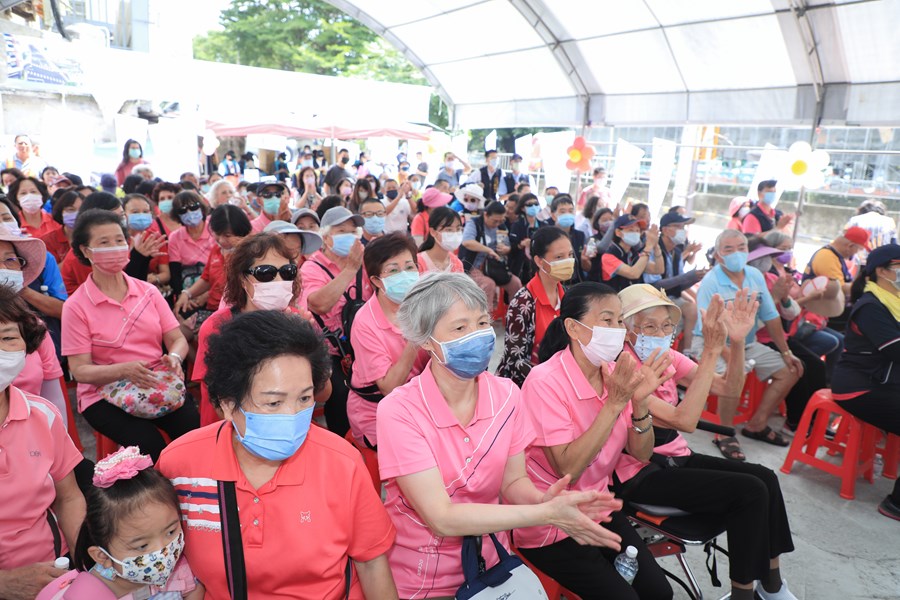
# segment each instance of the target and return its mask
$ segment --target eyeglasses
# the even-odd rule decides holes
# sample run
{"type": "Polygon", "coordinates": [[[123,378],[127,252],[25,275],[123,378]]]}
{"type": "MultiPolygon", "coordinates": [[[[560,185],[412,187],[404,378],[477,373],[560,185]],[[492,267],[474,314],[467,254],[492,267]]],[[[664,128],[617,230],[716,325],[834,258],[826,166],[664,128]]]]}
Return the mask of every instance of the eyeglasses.
{"type": "Polygon", "coordinates": [[[267,199],[276,198],[280,198],[281,194],[280,192],[276,192],[272,191],[274,192],[264,192],[260,194],[259,195],[260,198],[267,199]]]}
{"type": "Polygon", "coordinates": [[[282,280],[289,281],[293,281],[296,277],[298,273],[298,269],[297,265],[292,263],[276,267],[272,265],[261,265],[247,269],[244,273],[252,276],[258,281],[262,283],[273,281],[277,274],[281,276],[282,280]]]}
{"type": "Polygon", "coordinates": [[[384,278],[400,273],[401,271],[410,272],[419,272],[418,265],[414,265],[410,264],[402,268],[396,266],[390,267],[382,273],[381,277],[384,278]]]}
{"type": "Polygon", "coordinates": [[[660,332],[665,335],[669,335],[673,333],[677,325],[669,322],[660,326],[653,324],[642,325],[639,329],[641,333],[647,336],[657,336],[660,332]]]}
{"type": "Polygon", "coordinates": [[[21,270],[26,266],[27,262],[24,258],[17,256],[9,257],[2,260],[2,264],[5,269],[12,270],[21,270]]]}
{"type": "Polygon", "coordinates": [[[385,217],[386,215],[385,211],[371,212],[373,211],[368,211],[366,212],[360,213],[362,217],[368,219],[368,218],[377,217],[385,217]]]}
{"type": "Polygon", "coordinates": [[[184,206],[177,210],[175,214],[182,215],[188,212],[201,209],[201,203],[195,203],[190,205],[184,206]]]}

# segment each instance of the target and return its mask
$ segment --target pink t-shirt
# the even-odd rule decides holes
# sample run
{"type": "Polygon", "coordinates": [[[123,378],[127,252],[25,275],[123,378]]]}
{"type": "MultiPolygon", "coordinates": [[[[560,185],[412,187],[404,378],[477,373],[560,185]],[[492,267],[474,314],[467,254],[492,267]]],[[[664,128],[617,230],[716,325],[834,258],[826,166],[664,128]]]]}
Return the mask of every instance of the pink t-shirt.
{"type": "MultiPolygon", "coordinates": [[[[124,275],[129,289],[121,303],[106,296],[95,284],[92,276],[64,303],[62,318],[62,353],[66,356],[89,354],[94,365],[111,365],[138,360],[147,361],[153,366],[161,361],[163,335],[179,327],[178,322],[158,289],[152,284],[124,275]]],[[[79,383],[77,387],[78,407],[80,412],[102,399],[98,386],[79,383]]]]}
{"type": "MultiPolygon", "coordinates": [[[[54,580],[42,589],[35,600],[117,600],[116,596],[100,579],[88,572],[81,572],[72,570],[54,580]]],[[[179,559],[164,586],[148,586],[139,592],[147,591],[151,594],[159,594],[163,592],[177,592],[179,597],[192,591],[196,588],[196,581],[186,558],[182,555],[179,559]]],[[[118,598],[118,600],[136,600],[146,596],[134,592],[118,598]]]]}
{"type": "Polygon", "coordinates": [[[57,379],[64,375],[56,354],[55,347],[49,333],[44,338],[37,351],[27,355],[24,368],[14,380],[12,384],[29,394],[40,395],[43,381],[57,379]]]}
{"type": "MultiPolygon", "coordinates": [[[[320,289],[329,283],[340,273],[341,269],[336,263],[332,261],[321,251],[317,251],[304,262],[300,269],[302,280],[302,290],[299,302],[300,307],[308,307],[308,298],[310,294],[320,289]],[[330,272],[331,276],[321,267],[323,266],[330,272]]],[[[339,330],[341,326],[341,311],[346,302],[346,298],[342,294],[333,307],[324,315],[320,315],[326,327],[333,331],[339,330]]],[[[362,299],[367,300],[372,296],[372,289],[363,268],[362,283],[362,299]]],[[[355,278],[346,292],[352,297],[356,298],[355,278]]],[[[336,351],[331,344],[326,342],[331,354],[336,354],[336,351]]]]}
{"type": "MultiPolygon", "coordinates": [[[[388,556],[393,576],[401,598],[413,599],[452,596],[463,582],[460,537],[442,538],[431,532],[402,495],[395,478],[438,467],[447,493],[454,503],[498,504],[503,476],[509,458],[523,452],[533,438],[533,432],[520,403],[520,391],[510,380],[484,373],[477,378],[478,398],[473,421],[465,426],[460,425],[437,386],[430,367],[426,366],[422,373],[388,395],[378,406],[379,467],[382,478],[386,480],[387,497],[385,506],[397,530],[397,539],[388,556]]],[[[499,561],[491,542],[482,546],[488,568],[499,561]]],[[[497,535],[508,549],[507,534],[497,535]]]]}
{"type": "MultiPolygon", "coordinates": [[[[407,343],[401,331],[387,319],[377,298],[374,294],[356,315],[351,332],[351,343],[354,350],[352,385],[357,388],[365,388],[386,375],[388,371],[400,357],[407,343]]],[[[351,429],[356,440],[363,443],[363,435],[371,445],[377,445],[376,417],[377,403],[365,400],[350,389],[347,402],[347,411],[351,429]]],[[[428,360],[428,354],[420,350],[406,381],[419,374],[428,360]]]]}
{"type": "Polygon", "coordinates": [[[262,232],[267,225],[273,221],[262,211],[258,216],[251,221],[252,233],[257,233],[262,232]]]}
{"type": "MultiPolygon", "coordinates": [[[[539,490],[545,491],[559,479],[544,453],[543,448],[571,443],[588,430],[607,400],[606,390],[600,397],[585,377],[568,348],[555,354],[547,361],[532,368],[522,387],[523,404],[536,434],[536,439],[526,452],[526,464],[529,476],[539,490]]],[[[569,486],[568,490],[606,490],[615,465],[626,444],[631,422],[632,411],[630,402],[620,414],[599,454],[584,471],[579,479],[569,486]]],[[[514,530],[516,546],[530,548],[546,546],[565,539],[568,535],[557,527],[539,526],[514,530]]]]}
{"type": "Polygon", "coordinates": [[[169,261],[181,263],[184,267],[199,264],[205,264],[215,242],[206,223],[204,222],[203,231],[198,239],[194,240],[185,226],[174,231],[169,235],[168,248],[169,261]]]}
{"type": "MultiPolygon", "coordinates": [[[[48,522],[46,512],[56,499],[55,484],[65,478],[83,458],[67,433],[64,418],[48,401],[10,386],[9,391],[9,414],[0,428],[0,519],[0,570],[9,570],[39,562],[52,561],[56,558],[54,554],[53,535],[48,522]]],[[[68,552],[64,536],[62,542],[62,553],[68,552]]]]}
{"type": "MultiPolygon", "coordinates": [[[[417,261],[419,266],[420,272],[424,273],[441,271],[443,270],[438,268],[426,252],[421,252],[417,254],[417,261]]],[[[458,257],[454,253],[449,253],[449,263],[447,271],[457,273],[464,273],[464,266],[458,257]]]]}
{"type": "MultiPolygon", "coordinates": [[[[672,363],[664,374],[674,373],[674,375],[654,392],[655,396],[673,406],[678,406],[677,382],[690,374],[698,366],[691,359],[674,349],[670,349],[669,353],[672,358],[672,363]]],[[[623,482],[632,478],[646,465],[627,454],[621,454],[615,469],[618,478],[623,482]]],[[[679,432],[673,440],[665,444],[654,448],[654,453],[666,456],[687,456],[692,454],[687,442],[679,432]]],[[[626,346],[627,350],[638,360],[637,356],[630,347],[626,346]]]]}

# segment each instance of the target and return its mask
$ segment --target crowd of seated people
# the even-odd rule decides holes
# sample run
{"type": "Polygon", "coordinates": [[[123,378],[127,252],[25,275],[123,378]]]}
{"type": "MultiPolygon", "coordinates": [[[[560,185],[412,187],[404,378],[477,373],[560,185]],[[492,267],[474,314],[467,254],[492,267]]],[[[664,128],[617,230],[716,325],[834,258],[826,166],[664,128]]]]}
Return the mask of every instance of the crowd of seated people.
{"type": "MultiPolygon", "coordinates": [[[[294,167],[281,160],[277,175],[249,184],[241,176],[254,157],[230,152],[208,178],[185,172],[176,183],[156,179],[139,143],[129,139],[118,168],[93,189],[49,166],[46,179],[11,173],[0,203],[0,470],[9,483],[0,488],[0,599],[296,597],[300,598],[451,599],[467,582],[462,568],[466,539],[490,535],[581,598],[672,598],[672,586],[623,511],[623,502],[669,506],[725,523],[732,599],[793,599],[780,565],[794,549],[784,496],[774,472],[751,461],[737,434],[716,436],[719,458],[688,444],[712,395],[720,424],[732,430],[750,373],[765,388],[737,431],[744,442],[788,446],[811,395],[826,387],[847,413],[898,436],[899,374],[893,366],[900,340],[900,250],[883,208],[871,202],[804,266],[793,256],[792,217],[777,210],[776,181],[762,181],[757,199],[736,198],[706,264],[682,206],[651,214],[648,205],[611,206],[604,169],[581,194],[547,187],[542,196],[516,154],[504,169],[493,150],[477,168],[448,152],[432,183],[422,160],[413,173],[404,153],[390,170],[339,151],[331,165],[313,148],[304,149],[294,167]],[[70,414],[77,412],[103,443],[93,463],[77,451],[70,414]],[[615,558],[629,546],[637,548],[638,574],[630,584],[617,573],[615,558]],[[377,455],[385,499],[363,462],[361,450],[377,455]]],[[[877,510],[900,521],[898,485],[877,510]]],[[[481,546],[486,568],[500,561],[494,545],[481,546]]]]}

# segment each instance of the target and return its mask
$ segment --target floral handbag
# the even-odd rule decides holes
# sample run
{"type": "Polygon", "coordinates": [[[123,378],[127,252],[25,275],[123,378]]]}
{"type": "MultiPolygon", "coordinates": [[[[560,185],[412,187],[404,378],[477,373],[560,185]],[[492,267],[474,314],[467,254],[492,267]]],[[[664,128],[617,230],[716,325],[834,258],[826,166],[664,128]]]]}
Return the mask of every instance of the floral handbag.
{"type": "Polygon", "coordinates": [[[140,387],[129,380],[119,380],[102,386],[99,390],[102,397],[115,406],[136,417],[147,419],[156,419],[176,410],[183,405],[185,398],[185,387],[183,379],[163,366],[159,365],[152,368],[157,382],[156,386],[149,388],[140,387]]]}

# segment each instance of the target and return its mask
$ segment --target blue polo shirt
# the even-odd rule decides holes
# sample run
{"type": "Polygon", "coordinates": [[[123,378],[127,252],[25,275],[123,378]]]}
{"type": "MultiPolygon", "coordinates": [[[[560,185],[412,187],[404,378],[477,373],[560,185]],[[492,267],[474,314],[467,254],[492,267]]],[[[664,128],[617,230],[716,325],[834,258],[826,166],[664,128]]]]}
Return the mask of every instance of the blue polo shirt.
{"type": "Polygon", "coordinates": [[[41,286],[44,285],[48,287],[47,294],[52,297],[64,301],[68,299],[68,295],[58,266],[55,257],[48,252],[44,268],[39,277],[28,286],[37,292],[41,292],[41,286]]]}
{"type": "MultiPolygon", "coordinates": [[[[778,313],[771,295],[768,290],[764,276],[758,269],[750,266],[745,266],[743,287],[749,289],[756,294],[760,304],[755,324],[748,334],[744,344],[749,344],[756,341],[756,333],[763,323],[779,317],[778,313]]],[[[697,294],[697,308],[706,311],[714,294],[718,294],[727,303],[733,301],[740,289],[728,277],[721,265],[717,265],[704,276],[697,294]]],[[[693,334],[702,337],[702,314],[698,312],[698,318],[693,334]]]]}

